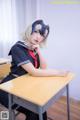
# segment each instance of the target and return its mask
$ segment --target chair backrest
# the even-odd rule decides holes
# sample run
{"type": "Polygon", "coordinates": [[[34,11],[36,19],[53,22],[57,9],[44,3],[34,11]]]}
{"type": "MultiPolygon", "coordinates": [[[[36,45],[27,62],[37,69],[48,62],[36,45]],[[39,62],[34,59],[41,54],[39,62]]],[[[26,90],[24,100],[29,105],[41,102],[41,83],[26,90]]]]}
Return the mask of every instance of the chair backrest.
{"type": "Polygon", "coordinates": [[[5,64],[0,65],[0,79],[2,79],[7,75],[9,74],[10,70],[10,68],[11,64],[9,63],[5,64]]]}

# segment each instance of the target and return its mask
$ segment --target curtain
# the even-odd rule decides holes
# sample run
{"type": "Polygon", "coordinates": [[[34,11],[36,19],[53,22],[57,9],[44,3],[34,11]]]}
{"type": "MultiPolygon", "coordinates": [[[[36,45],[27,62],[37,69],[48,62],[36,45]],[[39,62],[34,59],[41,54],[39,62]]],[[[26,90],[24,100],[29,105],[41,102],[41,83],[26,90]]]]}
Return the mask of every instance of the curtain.
{"type": "Polygon", "coordinates": [[[18,26],[17,15],[16,8],[16,4],[15,0],[0,0],[0,57],[8,57],[8,53],[10,48],[14,42],[16,42],[18,38],[18,26]]]}
{"type": "Polygon", "coordinates": [[[32,23],[32,20],[33,22],[36,18],[36,0],[35,1],[31,0],[0,0],[0,57],[6,57],[6,58],[8,57],[8,53],[12,45],[16,42],[21,39],[21,33],[24,32],[24,31],[26,28],[28,24],[32,23]]]}

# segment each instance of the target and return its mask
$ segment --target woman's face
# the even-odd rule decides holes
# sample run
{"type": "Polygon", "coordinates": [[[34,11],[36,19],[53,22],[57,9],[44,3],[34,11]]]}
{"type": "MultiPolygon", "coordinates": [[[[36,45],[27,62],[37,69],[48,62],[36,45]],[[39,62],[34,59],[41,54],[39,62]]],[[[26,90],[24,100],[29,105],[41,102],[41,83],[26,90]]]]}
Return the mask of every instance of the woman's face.
{"type": "Polygon", "coordinates": [[[37,33],[35,32],[31,34],[30,39],[30,44],[35,45],[39,45],[44,39],[44,37],[39,34],[41,33],[37,33]]]}

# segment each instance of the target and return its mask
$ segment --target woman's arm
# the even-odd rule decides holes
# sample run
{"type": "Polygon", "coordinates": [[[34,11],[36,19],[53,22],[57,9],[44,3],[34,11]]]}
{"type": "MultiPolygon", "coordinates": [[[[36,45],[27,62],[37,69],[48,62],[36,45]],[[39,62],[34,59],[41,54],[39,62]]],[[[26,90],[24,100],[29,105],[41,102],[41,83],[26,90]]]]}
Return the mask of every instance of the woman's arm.
{"type": "Polygon", "coordinates": [[[37,49],[37,52],[39,56],[40,64],[40,68],[42,69],[46,69],[47,68],[47,64],[41,53],[39,49],[37,49]]]}
{"type": "Polygon", "coordinates": [[[69,73],[66,71],[59,71],[51,69],[38,69],[34,67],[32,63],[28,63],[20,66],[27,71],[30,75],[35,76],[41,76],[39,77],[43,76],[41,77],[50,76],[63,76],[63,77],[67,75],[69,73]]]}
{"type": "Polygon", "coordinates": [[[36,52],[38,53],[40,62],[40,68],[42,69],[46,69],[47,67],[46,61],[45,60],[42,55],[40,51],[39,45],[33,45],[32,48],[35,49],[36,52]]]}

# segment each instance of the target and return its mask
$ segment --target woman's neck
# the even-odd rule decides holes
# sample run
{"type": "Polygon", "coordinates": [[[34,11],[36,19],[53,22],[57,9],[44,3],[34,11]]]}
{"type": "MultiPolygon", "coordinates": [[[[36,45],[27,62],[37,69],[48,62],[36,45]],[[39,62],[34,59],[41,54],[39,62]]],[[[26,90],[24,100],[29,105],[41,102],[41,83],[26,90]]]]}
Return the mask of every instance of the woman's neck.
{"type": "Polygon", "coordinates": [[[25,45],[26,45],[28,49],[33,50],[34,50],[32,47],[31,43],[28,41],[23,41],[25,45]]]}

